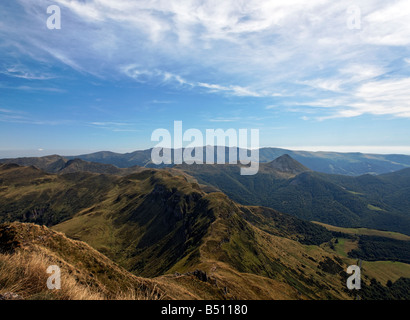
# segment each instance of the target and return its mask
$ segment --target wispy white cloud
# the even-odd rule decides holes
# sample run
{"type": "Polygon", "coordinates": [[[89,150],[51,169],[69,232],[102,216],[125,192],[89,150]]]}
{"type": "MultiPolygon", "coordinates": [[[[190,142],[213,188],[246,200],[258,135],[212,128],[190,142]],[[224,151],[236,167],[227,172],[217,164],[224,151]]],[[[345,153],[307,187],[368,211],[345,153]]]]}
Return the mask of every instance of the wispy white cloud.
{"type": "Polygon", "coordinates": [[[197,82],[196,86],[208,89],[212,92],[223,92],[236,96],[260,97],[261,97],[269,95],[268,93],[264,92],[257,92],[245,87],[243,87],[236,85],[223,86],[223,85],[205,83],[201,82],[197,82]]]}
{"type": "Polygon", "coordinates": [[[112,132],[138,132],[142,130],[137,129],[138,125],[137,123],[134,123],[122,121],[95,121],[87,124],[89,126],[101,129],[108,130],[112,132]]]}
{"type": "Polygon", "coordinates": [[[3,69],[5,70],[0,71],[0,74],[3,74],[7,76],[24,79],[27,80],[47,80],[55,78],[56,77],[51,75],[45,74],[41,74],[37,72],[34,72],[30,70],[26,70],[26,69],[19,66],[10,66],[3,69]]]}
{"type": "Polygon", "coordinates": [[[162,83],[171,83],[190,88],[203,88],[208,90],[208,92],[217,93],[224,93],[229,95],[238,96],[258,97],[277,96],[277,93],[258,92],[254,91],[249,88],[236,85],[230,85],[226,86],[224,85],[199,82],[188,80],[179,75],[168,72],[155,69],[156,70],[141,70],[135,65],[131,65],[120,68],[128,76],[140,82],[154,81],[158,81],[162,83]]]}
{"type": "Polygon", "coordinates": [[[0,108],[0,112],[3,113],[15,113],[15,111],[8,109],[0,108]]]}
{"type": "Polygon", "coordinates": [[[376,80],[364,83],[343,96],[333,99],[321,99],[299,104],[316,108],[326,109],[327,114],[318,116],[317,119],[322,120],[337,118],[349,118],[367,114],[382,116],[389,116],[406,118],[410,118],[410,92],[408,88],[410,88],[410,78],[392,79],[386,79],[376,80]]]}
{"type": "Polygon", "coordinates": [[[393,115],[399,117],[410,117],[410,78],[403,78],[401,79],[388,79],[377,81],[368,82],[359,87],[354,95],[357,102],[352,103],[351,106],[355,112],[368,113],[379,115],[393,115]]]}
{"type": "MultiPolygon", "coordinates": [[[[118,76],[118,71],[140,82],[156,82],[161,85],[173,85],[177,88],[231,96],[260,98],[281,97],[284,105],[292,103],[296,106],[308,103],[318,109],[332,110],[320,115],[321,119],[332,117],[351,117],[367,113],[408,117],[407,95],[402,88],[403,80],[410,75],[397,74],[395,61],[409,61],[399,47],[406,49],[410,44],[410,6],[407,0],[390,1],[364,0],[355,3],[361,10],[361,30],[350,30],[346,24],[348,3],[325,0],[285,0],[281,1],[259,0],[197,0],[181,1],[177,0],[135,1],[92,0],[86,1],[54,0],[62,9],[63,18],[62,29],[56,32],[45,30],[45,9],[49,4],[48,0],[17,0],[25,9],[25,23],[18,32],[9,27],[7,21],[2,22],[3,42],[44,62],[50,58],[79,72],[102,76],[118,76]],[[383,97],[390,96],[387,91],[397,91],[399,96],[389,101],[383,97]],[[381,95],[371,91],[372,85],[381,90],[381,95]]],[[[14,74],[34,79],[37,74],[32,71],[14,74]]]]}
{"type": "Polygon", "coordinates": [[[305,84],[314,88],[315,88],[328,91],[338,92],[342,90],[341,86],[345,83],[342,79],[312,79],[314,80],[310,80],[301,82],[301,84],[305,84]]]}
{"type": "Polygon", "coordinates": [[[300,82],[300,84],[306,85],[314,88],[327,91],[338,92],[342,92],[351,91],[352,87],[360,85],[364,81],[368,81],[383,75],[386,71],[382,66],[365,64],[349,64],[345,66],[344,65],[339,69],[334,71],[334,73],[326,78],[316,78],[300,82]]]}
{"type": "Polygon", "coordinates": [[[49,48],[44,48],[47,52],[49,54],[62,63],[66,65],[79,72],[83,72],[86,70],[70,58],[63,53],[55,49],[49,48]]]}
{"type": "Polygon", "coordinates": [[[410,18],[410,3],[406,0],[401,0],[388,3],[381,3],[379,8],[368,14],[363,19],[367,26],[364,30],[362,36],[363,41],[370,44],[379,45],[402,46],[410,45],[410,26],[408,22],[410,18]]]}

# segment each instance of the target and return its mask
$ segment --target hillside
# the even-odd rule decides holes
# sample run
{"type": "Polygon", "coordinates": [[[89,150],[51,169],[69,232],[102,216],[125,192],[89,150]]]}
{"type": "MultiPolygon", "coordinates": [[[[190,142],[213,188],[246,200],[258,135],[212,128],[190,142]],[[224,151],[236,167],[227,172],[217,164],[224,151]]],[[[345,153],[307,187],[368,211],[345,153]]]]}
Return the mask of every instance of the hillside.
{"type": "Polygon", "coordinates": [[[345,257],[349,257],[357,259],[363,259],[362,264],[362,273],[367,280],[370,280],[370,287],[368,282],[363,284],[360,294],[361,298],[366,299],[400,299],[408,300],[410,291],[410,266],[409,262],[410,252],[410,237],[402,234],[377,230],[362,228],[344,228],[318,223],[332,232],[334,238],[324,247],[345,257]]]}
{"type": "Polygon", "coordinates": [[[165,293],[155,281],[139,278],[128,272],[83,242],[71,240],[60,233],[54,232],[43,226],[15,222],[10,224],[0,224],[0,295],[10,291],[24,299],[50,299],[67,300],[90,299],[94,300],[117,299],[161,299],[166,297],[165,293]],[[49,265],[59,265],[61,272],[61,290],[48,290],[46,283],[49,276],[46,272],[49,265]]]}
{"type": "Polygon", "coordinates": [[[367,175],[356,177],[324,174],[311,171],[295,160],[286,155],[280,157],[272,162],[260,165],[260,171],[254,176],[241,176],[238,165],[182,165],[174,167],[196,178],[199,183],[214,187],[225,193],[234,200],[246,205],[261,205],[294,215],[305,220],[314,220],[329,224],[345,227],[366,227],[400,232],[410,235],[410,224],[409,195],[410,186],[407,177],[409,169],[378,176],[367,175]]]}
{"type": "MultiPolygon", "coordinates": [[[[179,169],[147,169],[125,176],[77,172],[66,174],[48,174],[36,168],[8,164],[0,167],[2,209],[0,216],[3,221],[35,221],[40,224],[45,221],[56,231],[66,234],[70,239],[65,238],[63,234],[29,224],[30,232],[25,232],[26,224],[19,224],[0,241],[9,252],[17,238],[18,247],[28,246],[25,255],[36,254],[36,245],[48,250],[61,259],[74,266],[78,263],[86,270],[93,270],[94,266],[89,264],[96,260],[85,249],[83,241],[99,252],[99,259],[108,264],[111,260],[118,264],[117,268],[137,276],[142,283],[156,284],[162,298],[175,299],[351,299],[350,293],[345,289],[346,267],[356,262],[354,258],[337,252],[328,244],[335,240],[335,235],[323,227],[265,207],[240,205],[221,192],[205,193],[190,175],[178,175],[179,169]]],[[[398,281],[397,287],[401,290],[404,285],[393,270],[386,269],[381,279],[376,274],[363,280],[373,289],[371,279],[398,281]]],[[[100,298],[117,299],[114,295],[104,293],[100,298]]],[[[98,266],[106,268],[102,261],[98,266]]],[[[295,176],[294,172],[285,175],[295,176]]]]}
{"type": "Polygon", "coordinates": [[[56,173],[60,170],[64,168],[67,162],[66,158],[56,155],[49,155],[51,156],[39,157],[26,157],[22,158],[4,159],[0,159],[0,163],[7,164],[16,164],[22,166],[33,166],[46,172],[51,173],[56,173]]]}
{"type": "Polygon", "coordinates": [[[223,288],[218,288],[200,280],[195,273],[174,276],[168,276],[152,279],[137,277],[83,242],[70,239],[63,234],[52,230],[46,227],[28,223],[15,223],[0,224],[0,298],[4,295],[26,300],[171,300],[214,299],[224,299],[223,288]],[[47,279],[50,275],[46,271],[50,265],[57,265],[61,271],[61,290],[48,290],[46,285],[47,279]]]}
{"type": "Polygon", "coordinates": [[[16,164],[22,166],[31,166],[47,173],[55,173],[62,174],[78,172],[84,172],[119,175],[125,175],[140,171],[142,167],[135,166],[124,168],[119,168],[114,165],[97,162],[84,161],[78,158],[69,159],[55,155],[43,157],[33,158],[0,159],[0,164],[16,164]]]}
{"type": "Polygon", "coordinates": [[[0,222],[14,221],[31,222],[48,225],[49,226],[70,218],[79,211],[103,200],[106,194],[113,188],[116,177],[111,175],[103,175],[93,174],[86,172],[79,172],[62,175],[50,174],[44,172],[34,167],[22,167],[12,164],[0,165],[0,203],[1,207],[0,222]]]}

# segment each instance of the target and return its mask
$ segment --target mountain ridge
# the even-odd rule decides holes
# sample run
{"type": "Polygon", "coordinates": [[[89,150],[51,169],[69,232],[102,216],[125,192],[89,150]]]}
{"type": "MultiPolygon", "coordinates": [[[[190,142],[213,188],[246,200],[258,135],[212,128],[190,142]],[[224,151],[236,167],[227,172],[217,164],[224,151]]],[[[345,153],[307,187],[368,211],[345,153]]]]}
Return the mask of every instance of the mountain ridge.
{"type": "MultiPolygon", "coordinates": [[[[314,152],[308,151],[299,151],[269,147],[259,148],[259,157],[261,163],[269,162],[285,154],[287,154],[311,170],[331,174],[340,174],[344,175],[357,176],[368,173],[373,174],[382,174],[396,171],[410,167],[410,155],[386,154],[388,155],[379,154],[353,153],[329,152],[318,151],[314,152]]],[[[95,162],[114,165],[120,168],[128,168],[136,165],[143,167],[167,167],[165,166],[155,166],[151,161],[151,149],[146,149],[122,154],[108,151],[102,151],[93,153],[74,156],[66,156],[60,158],[67,160],[80,159],[91,162],[95,162]]],[[[36,159],[38,158],[28,158],[0,159],[0,163],[13,161],[18,164],[27,165],[30,159],[36,159]]],[[[65,163],[55,161],[56,168],[51,167],[48,169],[42,168],[49,172],[55,173],[57,169],[65,163]]],[[[226,160],[229,153],[229,148],[225,148],[225,152],[226,160]]],[[[205,156],[207,147],[203,147],[205,156]]]]}
{"type": "MultiPolygon", "coordinates": [[[[388,173],[377,176],[368,174],[356,177],[320,173],[310,170],[288,155],[283,155],[267,163],[260,163],[259,172],[253,176],[240,176],[240,165],[220,164],[209,165],[185,164],[163,168],[173,175],[183,175],[190,181],[199,184],[201,189],[209,192],[222,191],[239,203],[247,205],[262,205],[285,212],[306,220],[315,220],[343,227],[365,227],[390,230],[410,234],[410,201],[406,191],[410,187],[407,178],[410,168],[403,169],[393,173],[388,173]]],[[[142,167],[118,168],[112,165],[85,161],[80,159],[67,160],[57,156],[42,158],[25,158],[15,162],[31,165],[36,168],[40,167],[44,170],[50,169],[51,173],[57,173],[62,176],[78,172],[104,174],[106,180],[111,175],[125,176],[146,170],[142,167]]],[[[5,163],[15,163],[12,159],[5,163]]]]}
{"type": "MultiPolygon", "coordinates": [[[[198,183],[178,169],[145,169],[125,176],[80,172],[61,174],[48,174],[34,167],[23,167],[12,164],[0,165],[1,218],[10,221],[48,223],[52,229],[66,235],[73,241],[83,241],[125,270],[154,283],[170,297],[189,299],[352,299],[345,287],[345,267],[355,262],[352,258],[340,255],[333,249],[334,234],[321,226],[266,207],[241,205],[220,192],[204,192],[198,183]]],[[[65,254],[75,257],[82,253],[68,250],[65,254]]],[[[386,270],[388,280],[394,275],[386,270]]],[[[358,252],[363,255],[369,255],[368,251],[358,252]]],[[[370,279],[363,279],[364,283],[370,284],[370,279]]]]}

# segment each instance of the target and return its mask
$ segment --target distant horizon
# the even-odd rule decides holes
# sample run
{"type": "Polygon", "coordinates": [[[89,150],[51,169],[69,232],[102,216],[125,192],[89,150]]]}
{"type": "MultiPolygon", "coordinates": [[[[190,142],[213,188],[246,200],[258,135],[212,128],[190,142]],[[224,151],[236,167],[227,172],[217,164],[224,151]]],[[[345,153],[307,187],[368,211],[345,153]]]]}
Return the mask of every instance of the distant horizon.
{"type": "Polygon", "coordinates": [[[183,121],[183,131],[193,128],[205,133],[207,129],[259,129],[259,146],[278,145],[293,149],[325,150],[385,154],[410,154],[410,29],[406,13],[410,8],[408,1],[389,2],[378,0],[357,3],[353,6],[328,0],[314,0],[301,4],[299,0],[276,1],[254,0],[241,3],[233,0],[226,0],[222,6],[210,1],[176,1],[150,2],[126,0],[120,1],[53,1],[61,10],[59,29],[49,28],[48,0],[17,0],[0,2],[0,61],[0,150],[1,154],[9,157],[51,153],[78,154],[106,150],[124,152],[151,147],[151,134],[160,127],[171,132],[175,121],[183,121]]]}
{"type": "MultiPolygon", "coordinates": [[[[289,150],[295,152],[333,153],[344,153],[346,154],[355,153],[381,155],[403,155],[410,156],[410,146],[289,146],[291,147],[283,146],[262,146],[258,149],[271,148],[289,150]]],[[[124,149],[111,150],[107,149],[84,150],[78,149],[69,150],[49,149],[36,150],[32,149],[23,150],[19,149],[13,150],[0,150],[0,159],[32,157],[42,157],[56,155],[64,157],[70,157],[96,153],[101,152],[110,152],[120,154],[125,154],[139,151],[143,151],[151,149],[154,146],[146,148],[124,149]]]]}

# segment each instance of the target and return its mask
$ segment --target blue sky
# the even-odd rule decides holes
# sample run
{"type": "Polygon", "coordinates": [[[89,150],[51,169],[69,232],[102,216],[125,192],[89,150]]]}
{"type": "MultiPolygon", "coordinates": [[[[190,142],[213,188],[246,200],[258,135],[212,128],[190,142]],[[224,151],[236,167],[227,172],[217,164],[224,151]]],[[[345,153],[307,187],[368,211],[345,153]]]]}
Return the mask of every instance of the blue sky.
{"type": "Polygon", "coordinates": [[[103,150],[123,152],[154,147],[150,134],[157,128],[172,129],[174,120],[182,120],[184,129],[260,129],[260,145],[297,149],[410,154],[410,5],[409,1],[343,1],[317,0],[307,1],[237,0],[211,1],[79,0],[4,0],[0,5],[0,156],[37,155],[54,153],[71,154],[103,150]],[[47,7],[54,4],[61,8],[61,30],[47,29],[47,7]],[[349,28],[353,16],[356,24],[360,20],[360,28],[349,28]]]}

